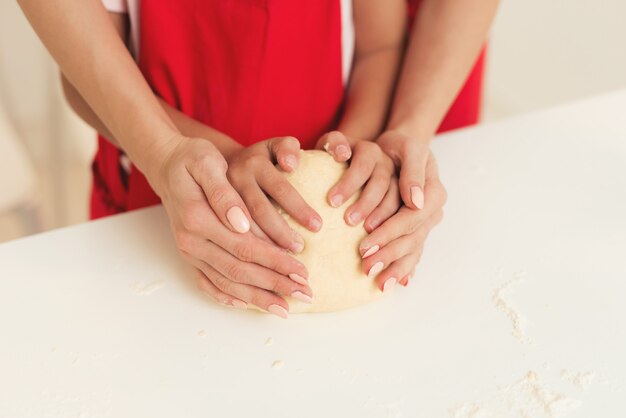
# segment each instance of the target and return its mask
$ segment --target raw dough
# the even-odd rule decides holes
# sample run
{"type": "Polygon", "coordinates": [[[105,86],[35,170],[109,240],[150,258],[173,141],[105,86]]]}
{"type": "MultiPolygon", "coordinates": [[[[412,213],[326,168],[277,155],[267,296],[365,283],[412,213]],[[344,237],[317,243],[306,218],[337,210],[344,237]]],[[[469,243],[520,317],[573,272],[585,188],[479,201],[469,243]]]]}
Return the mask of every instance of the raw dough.
{"type": "Polygon", "coordinates": [[[347,225],[344,219],[344,211],[358,198],[358,193],[337,209],[330,206],[327,199],[327,194],[330,189],[340,178],[347,168],[347,164],[337,163],[326,151],[301,151],[298,166],[294,172],[285,174],[286,178],[298,191],[307,203],[319,213],[323,220],[322,230],[314,233],[301,226],[283,211],[279,210],[290,226],[302,236],[305,242],[305,250],[294,257],[299,260],[307,267],[309,274],[309,282],[314,298],[313,303],[309,304],[287,297],[290,313],[317,312],[325,312],[351,308],[377,299],[382,293],[374,284],[373,278],[368,278],[361,266],[361,259],[358,249],[360,243],[367,234],[362,225],[352,226],[347,225]]]}

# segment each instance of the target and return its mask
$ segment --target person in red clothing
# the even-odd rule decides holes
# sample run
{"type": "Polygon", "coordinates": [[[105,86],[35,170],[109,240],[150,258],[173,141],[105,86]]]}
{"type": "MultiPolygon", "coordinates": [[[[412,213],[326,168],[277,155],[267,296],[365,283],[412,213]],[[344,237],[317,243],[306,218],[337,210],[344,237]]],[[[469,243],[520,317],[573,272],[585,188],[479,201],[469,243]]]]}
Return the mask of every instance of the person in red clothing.
{"type": "MultiPolygon", "coordinates": [[[[287,171],[295,169],[299,148],[326,148],[338,161],[351,161],[346,175],[329,193],[329,202],[337,207],[361,186],[366,186],[360,200],[346,210],[346,222],[353,225],[363,220],[370,234],[361,246],[365,270],[374,275],[382,291],[408,281],[429,230],[439,221],[445,196],[428,144],[461,87],[483,43],[496,1],[480,5],[430,0],[410,4],[410,11],[418,11],[390,113],[389,106],[403,52],[407,7],[403,0],[228,1],[154,0],[145,3],[105,0],[109,15],[97,3],[74,0],[56,0],[40,5],[30,0],[19,1],[31,23],[61,67],[66,96],[77,113],[101,133],[93,171],[92,217],[99,217],[162,202],[167,211],[180,252],[198,271],[198,286],[223,304],[244,309],[249,302],[285,318],[289,309],[281,294],[311,300],[306,268],[279,247],[298,253],[303,243],[270,206],[268,195],[275,199],[289,214],[313,232],[320,229],[322,220],[273,168],[274,161],[287,171]]],[[[445,119],[449,128],[476,121],[479,98],[471,80],[480,80],[482,60],[445,119]]]]}

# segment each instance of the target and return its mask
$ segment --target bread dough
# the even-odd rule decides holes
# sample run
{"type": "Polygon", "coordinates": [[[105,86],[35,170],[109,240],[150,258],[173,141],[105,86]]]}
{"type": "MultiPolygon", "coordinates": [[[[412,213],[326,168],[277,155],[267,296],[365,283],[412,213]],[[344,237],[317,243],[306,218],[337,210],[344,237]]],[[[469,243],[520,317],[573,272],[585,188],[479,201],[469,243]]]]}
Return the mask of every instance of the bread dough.
{"type": "Polygon", "coordinates": [[[279,209],[289,225],[304,238],[305,246],[303,252],[294,256],[307,267],[309,274],[309,284],[313,293],[313,304],[308,304],[286,296],[290,313],[319,312],[327,312],[350,308],[366,303],[378,298],[382,293],[375,285],[373,279],[367,277],[361,266],[362,259],[359,253],[359,244],[367,235],[362,223],[355,226],[348,226],[344,219],[345,210],[357,199],[360,192],[354,195],[339,208],[335,208],[329,205],[327,198],[328,191],[341,177],[347,168],[347,164],[336,162],[326,151],[300,151],[300,158],[296,170],[291,173],[284,173],[287,179],[296,189],[310,206],[317,211],[322,218],[323,225],[320,231],[316,233],[310,231],[299,224],[283,211],[279,209]]]}

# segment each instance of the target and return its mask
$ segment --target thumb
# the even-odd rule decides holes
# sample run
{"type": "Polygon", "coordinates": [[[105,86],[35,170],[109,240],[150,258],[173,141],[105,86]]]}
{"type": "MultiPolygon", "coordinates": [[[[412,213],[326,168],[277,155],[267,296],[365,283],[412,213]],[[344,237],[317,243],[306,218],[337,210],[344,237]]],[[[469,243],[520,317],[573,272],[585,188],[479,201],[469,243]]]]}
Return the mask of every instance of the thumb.
{"type": "Polygon", "coordinates": [[[405,205],[413,209],[424,209],[424,193],[425,175],[427,155],[420,152],[411,152],[404,156],[401,162],[399,180],[399,186],[402,199],[405,205]],[[411,159],[406,157],[410,155],[411,159]]]}
{"type": "Polygon", "coordinates": [[[292,172],[297,166],[299,160],[300,142],[294,137],[281,137],[270,140],[270,152],[272,153],[281,169],[288,172],[292,172]]]}

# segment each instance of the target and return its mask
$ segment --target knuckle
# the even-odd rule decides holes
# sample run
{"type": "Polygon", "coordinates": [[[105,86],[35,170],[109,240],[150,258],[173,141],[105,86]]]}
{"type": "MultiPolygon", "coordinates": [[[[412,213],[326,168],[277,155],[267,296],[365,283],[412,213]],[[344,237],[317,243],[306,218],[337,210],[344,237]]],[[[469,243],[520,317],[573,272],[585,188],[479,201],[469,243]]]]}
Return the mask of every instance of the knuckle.
{"type": "MultiPolygon", "coordinates": [[[[226,276],[230,279],[234,281],[241,282],[245,277],[245,272],[240,263],[234,262],[235,263],[230,263],[226,266],[225,270],[226,276]]],[[[223,280],[227,280],[226,278],[222,278],[223,280]]]]}
{"type": "Polygon", "coordinates": [[[212,279],[213,284],[224,293],[230,293],[230,291],[232,287],[232,282],[226,278],[222,276],[217,276],[212,279]]]}
{"type": "Polygon", "coordinates": [[[239,242],[234,245],[233,250],[233,255],[242,261],[248,262],[252,261],[253,257],[253,251],[251,246],[246,242],[239,242]]]}
{"type": "Polygon", "coordinates": [[[261,219],[265,217],[267,213],[267,204],[260,198],[258,198],[247,202],[248,209],[255,218],[261,219]]]}
{"type": "Polygon", "coordinates": [[[208,200],[211,206],[216,208],[220,208],[225,206],[229,201],[229,197],[228,190],[226,187],[219,185],[221,186],[216,186],[212,188],[208,191],[209,192],[205,191],[208,200]]]}

